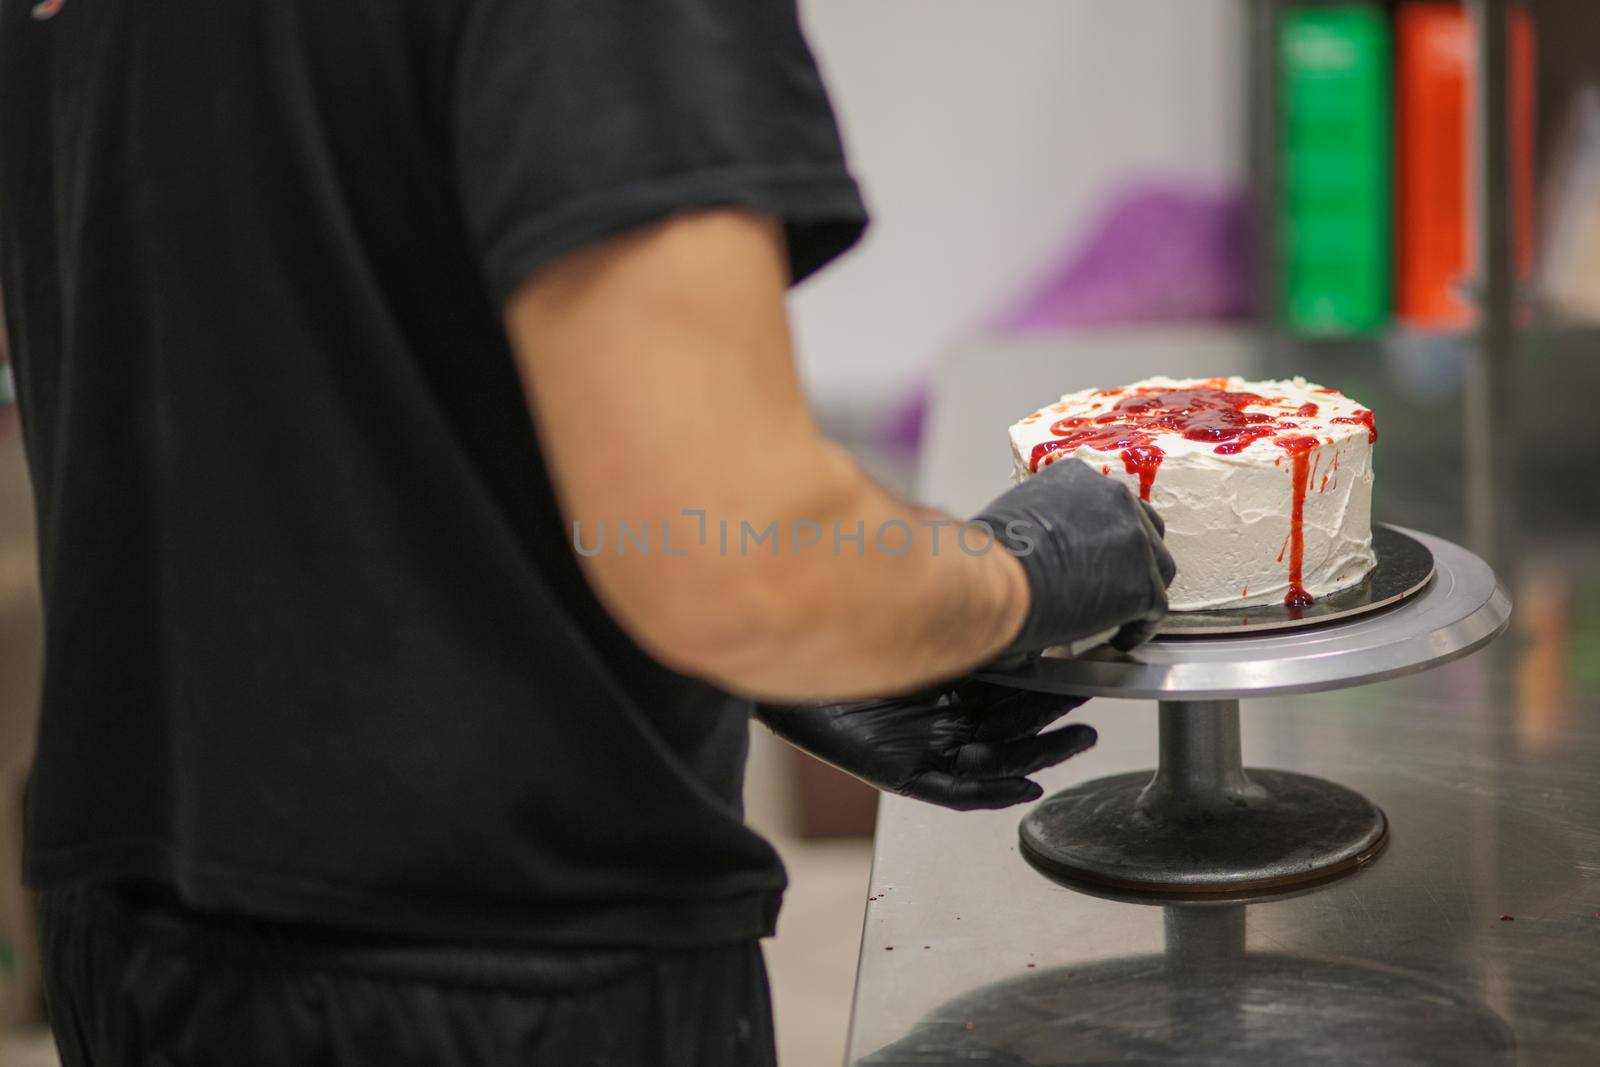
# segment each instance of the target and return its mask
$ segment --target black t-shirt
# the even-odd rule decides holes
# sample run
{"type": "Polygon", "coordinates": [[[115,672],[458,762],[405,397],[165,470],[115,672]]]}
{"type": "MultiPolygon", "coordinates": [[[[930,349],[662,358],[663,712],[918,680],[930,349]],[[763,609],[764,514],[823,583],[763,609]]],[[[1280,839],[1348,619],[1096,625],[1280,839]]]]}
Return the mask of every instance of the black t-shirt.
{"type": "Polygon", "coordinates": [[[748,704],[655,664],[617,629],[583,582],[548,482],[500,317],[504,297],[535,268],[585,243],[689,208],[738,204],[783,218],[798,279],[855,241],[865,216],[791,0],[205,0],[0,1],[0,262],[37,509],[48,637],[42,732],[29,795],[26,872],[35,887],[114,879],[163,880],[195,907],[420,935],[591,945],[700,945],[769,933],[785,879],[773,849],[744,826],[739,805],[748,704]]]}

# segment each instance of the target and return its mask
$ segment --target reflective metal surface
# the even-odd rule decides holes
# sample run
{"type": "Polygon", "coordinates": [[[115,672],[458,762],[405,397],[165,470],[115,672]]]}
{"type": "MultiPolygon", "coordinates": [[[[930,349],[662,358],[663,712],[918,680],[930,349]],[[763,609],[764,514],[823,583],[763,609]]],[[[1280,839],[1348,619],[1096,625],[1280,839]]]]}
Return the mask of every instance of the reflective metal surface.
{"type": "MultiPolygon", "coordinates": [[[[1278,1063],[1593,1064],[1600,1045],[1600,700],[1543,694],[1521,673],[1535,661],[1508,641],[1427,674],[1336,693],[1246,701],[1241,719],[1245,759],[1338,781],[1371,799],[1390,819],[1390,844],[1373,863],[1308,893],[1245,906],[1245,956],[1216,953],[1206,988],[1178,981],[1162,907],[1097,897],[1055,883],[1023,859],[1015,830],[1019,811],[956,814],[892,797],[882,804],[850,1046],[852,1062],[918,1037],[922,1064],[985,1062],[965,1054],[973,1039],[1028,1018],[1031,1038],[986,1062],[1020,1064],[1119,1062],[1278,1063]],[[1011,982],[1044,981],[1024,1002],[1011,982]],[[1381,1039],[1389,1053],[1363,1060],[1362,1051],[1381,1039]],[[1459,1021],[1461,1038],[1441,1040],[1459,1021]]],[[[1146,766],[1157,743],[1155,709],[1134,701],[1093,700],[1072,715],[1100,730],[1098,747],[1039,778],[1051,790],[1146,766]]]]}
{"type": "Polygon", "coordinates": [[[1244,769],[1241,756],[1238,701],[1161,702],[1158,770],[1117,775],[1072,786],[1043,800],[1021,821],[1019,836],[1024,856],[1042,871],[1070,883],[1160,895],[1231,894],[1325,880],[1371,861],[1386,842],[1387,822],[1383,812],[1354,790],[1316,777],[1277,770],[1244,769]]]}
{"type": "Polygon", "coordinates": [[[1024,666],[987,676],[1024,687],[1071,694],[1197,700],[1316,691],[1353,686],[1421,670],[1478,649],[1504,629],[1510,616],[1510,600],[1485,562],[1459,546],[1414,530],[1404,531],[1430,549],[1435,563],[1434,580],[1419,594],[1389,609],[1312,628],[1251,636],[1156,640],[1125,654],[1105,646],[1071,657],[1054,650],[1024,666]]]}
{"type": "Polygon", "coordinates": [[[1464,411],[1462,442],[1468,543],[1506,574],[1515,566],[1514,525],[1521,488],[1516,477],[1516,414],[1518,394],[1524,386],[1518,355],[1518,322],[1528,311],[1520,298],[1514,216],[1514,122],[1512,115],[1511,69],[1510,0],[1468,0],[1474,49],[1472,161],[1473,245],[1474,276],[1469,286],[1475,308],[1474,342],[1463,397],[1464,411]]]}
{"type": "MultiPolygon", "coordinates": [[[[1588,525],[1583,537],[1525,553],[1514,631],[1476,654],[1425,672],[1331,692],[1253,697],[1241,703],[1241,746],[1246,763],[1324,777],[1354,789],[1383,809],[1390,823],[1388,848],[1355,873],[1295,894],[1237,904],[1153,905],[1070,889],[1041,874],[1022,857],[1015,827],[1024,810],[958,814],[886,796],[881,811],[850,1043],[851,1063],[1038,1065],[1105,1063],[1591,1065],[1600,1060],[1600,539],[1588,525]]],[[[990,349],[947,367],[934,386],[923,495],[960,513],[974,512],[1006,484],[1003,426],[1032,404],[1115,366],[1122,380],[1154,373],[1195,376],[1250,369],[1248,348],[1205,336],[1090,340],[1007,349],[1003,373],[990,349]]],[[[1153,701],[1094,699],[1071,715],[1100,729],[1098,747],[1039,777],[1049,791],[1149,767],[1159,739],[1153,701]]],[[[1596,500],[1574,482],[1567,500],[1543,500],[1587,522],[1596,500]]],[[[1413,489],[1458,476],[1454,466],[1417,464],[1413,489]]],[[[1385,396],[1359,394],[1383,416],[1385,396]]]]}
{"type": "MultiPolygon", "coordinates": [[[[1238,701],[1233,699],[1163,700],[1160,705],[1160,768],[1153,774],[1136,772],[1085,782],[1050,796],[1024,819],[1019,831],[1023,852],[1040,869],[1068,882],[1150,893],[1235,893],[1326,879],[1370,861],[1386,843],[1387,819],[1379,808],[1352,789],[1319,778],[1276,770],[1245,772],[1240,755],[1238,701]]],[[[1185,686],[1217,686],[1231,669],[1235,696],[1347,686],[1428,668],[1469,652],[1506,627],[1510,604],[1484,563],[1454,544],[1381,526],[1384,542],[1391,610],[1325,621],[1313,630],[1296,631],[1301,640],[1270,640],[1250,633],[1228,635],[1206,643],[1169,639],[1126,655],[1109,648],[1052,657],[1007,674],[1014,685],[1066,693],[1123,696],[1121,689],[1100,690],[1109,670],[1120,670],[1130,695],[1153,690],[1186,697],[1185,686]],[[1183,673],[1197,662],[1209,675],[1183,673]],[[1416,598],[1398,602],[1408,588],[1416,598]]]]}
{"type": "Polygon", "coordinates": [[[1515,1035],[1487,1006],[1434,981],[1391,968],[1249,949],[1245,906],[1214,909],[1175,906],[1165,909],[1163,953],[1100,962],[1081,968],[1060,967],[993,984],[941,1006],[906,1037],[858,1062],[876,1067],[961,1063],[1028,1065],[1175,1062],[1231,1067],[1238,1064],[1400,1064],[1416,1062],[1419,1048],[1438,1063],[1515,1063],[1515,1035]],[[1416,1019],[1401,1019],[1393,1005],[1406,1001],[1428,1005],[1416,1019]],[[1270,1025],[1291,1016],[1295,1025],[1270,1025]]]}
{"type": "Polygon", "coordinates": [[[1315,626],[1383,609],[1419,592],[1434,575],[1433,555],[1423,543],[1394,527],[1378,524],[1372,528],[1372,545],[1377,565],[1359,584],[1318,598],[1308,607],[1292,607],[1285,604],[1255,605],[1243,608],[1171,612],[1156,631],[1161,636],[1231,636],[1315,626]]]}

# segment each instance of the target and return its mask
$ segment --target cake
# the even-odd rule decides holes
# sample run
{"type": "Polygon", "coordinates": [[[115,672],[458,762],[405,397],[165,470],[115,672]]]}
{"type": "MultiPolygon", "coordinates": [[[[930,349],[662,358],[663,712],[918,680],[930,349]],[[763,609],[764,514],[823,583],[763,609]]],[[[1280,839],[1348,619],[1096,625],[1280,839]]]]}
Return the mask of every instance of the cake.
{"type": "Polygon", "coordinates": [[[1185,380],[1155,377],[1121,388],[1070,393],[1010,426],[1015,478],[1019,481],[1054,463],[1076,458],[1125,483],[1160,514],[1178,571],[1168,594],[1172,611],[1190,611],[1275,603],[1298,607],[1362,581],[1375,565],[1371,534],[1372,450],[1378,436],[1372,411],[1339,392],[1300,379],[1250,382],[1237,377],[1185,380]]]}

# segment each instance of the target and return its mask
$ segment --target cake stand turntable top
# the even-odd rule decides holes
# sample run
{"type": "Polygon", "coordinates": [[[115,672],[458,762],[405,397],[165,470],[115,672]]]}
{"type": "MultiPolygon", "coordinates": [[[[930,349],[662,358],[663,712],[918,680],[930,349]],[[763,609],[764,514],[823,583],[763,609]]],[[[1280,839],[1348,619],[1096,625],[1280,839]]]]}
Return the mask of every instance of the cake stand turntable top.
{"type": "Polygon", "coordinates": [[[1471,552],[1448,541],[1415,531],[1393,528],[1426,546],[1434,558],[1434,579],[1414,595],[1379,611],[1298,629],[1216,637],[1160,637],[1126,654],[1104,645],[1073,658],[1063,650],[1051,650],[1023,667],[982,675],[987,679],[1022,688],[1073,695],[1166,700],[1208,700],[1322,691],[1370,683],[1430,668],[1475,651],[1503,631],[1509,623],[1512,602],[1488,565],[1471,552]]]}

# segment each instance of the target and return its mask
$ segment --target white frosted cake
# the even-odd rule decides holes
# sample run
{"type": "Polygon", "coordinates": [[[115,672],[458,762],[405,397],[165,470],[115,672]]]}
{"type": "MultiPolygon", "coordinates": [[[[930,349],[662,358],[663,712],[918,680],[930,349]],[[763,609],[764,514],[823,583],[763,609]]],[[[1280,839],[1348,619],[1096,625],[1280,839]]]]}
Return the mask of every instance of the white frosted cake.
{"type": "Polygon", "coordinates": [[[1107,476],[1122,480],[1158,511],[1166,524],[1165,540],[1178,568],[1169,595],[1172,610],[1198,610],[1272,603],[1300,606],[1361,581],[1375,564],[1371,540],[1372,449],[1378,437],[1372,412],[1352,399],[1301,379],[1249,382],[1236,377],[1188,380],[1157,377],[1117,389],[1076,391],[1020,420],[1009,428],[1017,481],[1067,457],[1082,460],[1107,476]]]}

